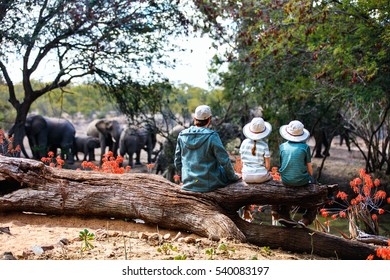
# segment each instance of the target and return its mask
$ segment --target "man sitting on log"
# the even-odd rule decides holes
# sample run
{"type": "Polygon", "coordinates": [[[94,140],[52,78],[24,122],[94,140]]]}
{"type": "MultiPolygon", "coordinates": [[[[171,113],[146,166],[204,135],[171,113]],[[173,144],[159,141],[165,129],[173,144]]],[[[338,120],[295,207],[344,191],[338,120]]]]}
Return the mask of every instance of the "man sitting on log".
{"type": "Polygon", "coordinates": [[[210,107],[206,105],[200,105],[195,109],[194,125],[180,132],[177,141],[174,164],[183,182],[182,189],[195,192],[209,192],[237,181],[242,178],[235,174],[232,163],[226,150],[222,143],[218,133],[208,128],[211,122],[212,115],[210,107]]]}

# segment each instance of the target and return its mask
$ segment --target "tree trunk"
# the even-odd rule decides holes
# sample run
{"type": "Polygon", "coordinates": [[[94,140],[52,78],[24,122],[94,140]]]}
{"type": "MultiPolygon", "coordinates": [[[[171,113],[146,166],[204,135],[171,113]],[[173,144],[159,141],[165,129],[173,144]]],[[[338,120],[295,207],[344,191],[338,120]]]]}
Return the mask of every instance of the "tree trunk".
{"type": "Polygon", "coordinates": [[[21,151],[26,158],[30,158],[24,146],[23,141],[24,138],[26,134],[25,131],[25,124],[27,117],[29,109],[30,109],[31,103],[25,101],[21,103],[17,102],[15,98],[11,103],[14,107],[17,113],[17,114],[14,125],[9,130],[8,134],[14,138],[13,143],[14,148],[18,145],[20,145],[21,151]]]}
{"type": "Polygon", "coordinates": [[[280,182],[274,181],[261,184],[247,184],[242,181],[208,193],[198,193],[183,191],[178,186],[158,175],[134,173],[120,175],[85,171],[79,171],[51,168],[38,161],[0,156],[0,212],[23,211],[62,215],[73,215],[141,219],[148,223],[156,224],[165,228],[189,231],[216,240],[223,238],[230,238],[272,248],[282,248],[289,251],[313,253],[320,256],[345,259],[364,259],[375,252],[375,246],[345,239],[304,228],[290,228],[251,224],[244,221],[237,215],[237,210],[245,204],[289,204],[303,206],[324,205],[328,200],[328,196],[336,190],[337,186],[326,186],[311,185],[307,188],[290,188],[282,186],[280,182]]]}

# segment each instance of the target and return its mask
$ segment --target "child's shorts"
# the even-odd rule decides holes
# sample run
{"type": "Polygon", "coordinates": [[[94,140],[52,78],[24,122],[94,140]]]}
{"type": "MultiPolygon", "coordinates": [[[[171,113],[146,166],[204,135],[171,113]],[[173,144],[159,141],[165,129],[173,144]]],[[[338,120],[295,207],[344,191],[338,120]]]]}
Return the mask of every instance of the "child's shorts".
{"type": "Polygon", "coordinates": [[[247,183],[262,183],[268,181],[272,179],[272,177],[268,172],[265,174],[247,174],[243,173],[242,175],[242,179],[247,183]]]}

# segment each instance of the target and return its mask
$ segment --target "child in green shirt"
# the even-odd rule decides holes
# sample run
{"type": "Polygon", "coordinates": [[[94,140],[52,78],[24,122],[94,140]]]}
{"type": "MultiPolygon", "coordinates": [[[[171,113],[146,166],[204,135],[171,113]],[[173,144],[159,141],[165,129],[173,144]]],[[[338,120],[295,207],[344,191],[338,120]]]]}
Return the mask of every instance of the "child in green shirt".
{"type": "MultiPolygon", "coordinates": [[[[305,186],[312,182],[312,177],[313,173],[311,159],[310,147],[305,142],[310,136],[309,131],[305,129],[303,124],[297,120],[293,120],[287,125],[283,125],[279,130],[280,135],[287,141],[281,144],[279,148],[281,166],[280,166],[279,170],[283,184],[292,187],[305,186]]],[[[297,222],[290,218],[290,205],[274,205],[272,211],[273,217],[278,220],[279,223],[289,227],[295,226],[297,222]]],[[[308,226],[313,222],[316,216],[316,208],[311,209],[307,209],[302,218],[298,223],[302,226],[308,226]]]]}

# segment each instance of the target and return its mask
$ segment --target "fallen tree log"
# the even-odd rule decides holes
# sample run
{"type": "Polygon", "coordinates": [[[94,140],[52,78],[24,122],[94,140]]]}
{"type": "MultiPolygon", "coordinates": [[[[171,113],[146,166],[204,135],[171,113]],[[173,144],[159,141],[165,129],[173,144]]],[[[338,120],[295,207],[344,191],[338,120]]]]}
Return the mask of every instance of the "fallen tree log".
{"type": "Polygon", "coordinates": [[[327,186],[311,185],[307,188],[285,188],[278,180],[260,184],[247,184],[241,181],[210,193],[194,193],[181,190],[179,186],[170,182],[162,177],[154,174],[129,173],[120,175],[86,171],[78,171],[52,168],[39,161],[0,156],[0,212],[18,212],[22,211],[61,215],[76,215],[88,217],[105,217],[141,219],[148,223],[157,224],[161,227],[187,231],[216,240],[228,238],[272,248],[280,248],[290,251],[311,253],[325,257],[345,259],[364,259],[375,252],[375,246],[344,239],[331,235],[301,228],[290,228],[251,224],[244,221],[237,215],[237,210],[245,204],[276,204],[285,203],[302,206],[323,205],[336,190],[337,186],[327,186]]]}

